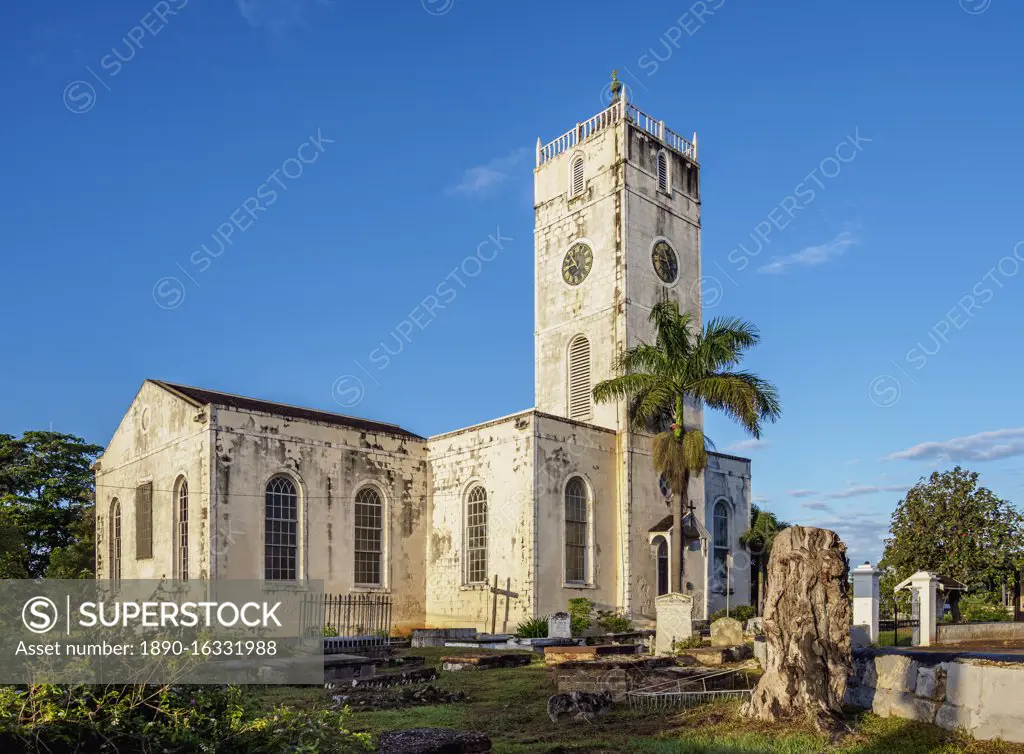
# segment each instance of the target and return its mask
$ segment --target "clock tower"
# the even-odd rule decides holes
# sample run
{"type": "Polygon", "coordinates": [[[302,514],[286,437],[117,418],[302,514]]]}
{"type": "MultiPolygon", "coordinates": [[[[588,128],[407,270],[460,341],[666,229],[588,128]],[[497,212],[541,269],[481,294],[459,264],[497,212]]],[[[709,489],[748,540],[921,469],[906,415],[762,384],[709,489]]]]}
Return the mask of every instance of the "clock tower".
{"type": "Polygon", "coordinates": [[[594,404],[590,392],[596,383],[614,375],[613,362],[618,353],[654,336],[648,317],[652,306],[663,297],[673,297],[700,322],[700,204],[696,138],[686,140],[627,101],[623,89],[607,109],[545,145],[538,140],[535,175],[535,400],[538,411],[619,431],[627,430],[624,406],[594,404]]]}

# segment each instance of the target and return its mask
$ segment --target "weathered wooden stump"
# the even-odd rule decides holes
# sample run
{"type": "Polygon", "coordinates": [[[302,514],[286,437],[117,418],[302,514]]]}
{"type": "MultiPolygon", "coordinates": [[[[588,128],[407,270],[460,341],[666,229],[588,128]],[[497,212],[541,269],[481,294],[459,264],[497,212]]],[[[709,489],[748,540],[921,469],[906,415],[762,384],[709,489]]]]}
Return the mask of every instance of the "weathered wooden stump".
{"type": "Polygon", "coordinates": [[[849,577],[845,546],[834,531],[815,528],[794,526],[783,531],[776,537],[768,566],[769,581],[764,614],[764,628],[767,644],[767,659],[765,671],[743,713],[749,717],[769,721],[798,717],[808,717],[824,732],[838,729],[851,663],[849,577]]]}

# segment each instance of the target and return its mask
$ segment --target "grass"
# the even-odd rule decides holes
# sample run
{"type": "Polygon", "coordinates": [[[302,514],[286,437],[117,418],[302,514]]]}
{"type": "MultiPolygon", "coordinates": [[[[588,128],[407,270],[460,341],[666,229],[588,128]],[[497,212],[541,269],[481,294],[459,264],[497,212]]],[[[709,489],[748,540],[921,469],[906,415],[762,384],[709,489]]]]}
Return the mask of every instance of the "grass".
{"type": "MultiPolygon", "coordinates": [[[[882,647],[897,646],[896,639],[896,631],[888,630],[890,631],[879,631],[879,637],[878,646],[882,647]]],[[[899,642],[898,646],[906,646],[908,647],[912,645],[912,629],[908,628],[902,628],[899,633],[899,642]]]]}
{"type": "MultiPolygon", "coordinates": [[[[818,754],[826,751],[847,754],[1024,754],[1024,745],[974,741],[961,733],[896,718],[881,718],[865,713],[851,713],[848,721],[853,731],[833,746],[807,724],[770,725],[748,721],[738,716],[739,702],[725,702],[689,710],[649,711],[632,709],[619,703],[612,712],[592,723],[573,721],[552,724],[546,714],[546,701],[556,690],[540,657],[527,668],[442,673],[436,682],[439,687],[464,692],[469,699],[464,703],[370,712],[352,712],[348,722],[350,730],[375,733],[414,727],[446,727],[487,732],[497,754],[577,754],[605,752],[636,752],[640,754],[818,754]]],[[[325,705],[334,693],[317,687],[266,687],[259,690],[254,700],[261,705],[288,704],[302,708],[325,705]]],[[[477,650],[446,648],[409,649],[408,653],[423,656],[428,665],[439,665],[441,655],[469,653],[477,650]]]]}

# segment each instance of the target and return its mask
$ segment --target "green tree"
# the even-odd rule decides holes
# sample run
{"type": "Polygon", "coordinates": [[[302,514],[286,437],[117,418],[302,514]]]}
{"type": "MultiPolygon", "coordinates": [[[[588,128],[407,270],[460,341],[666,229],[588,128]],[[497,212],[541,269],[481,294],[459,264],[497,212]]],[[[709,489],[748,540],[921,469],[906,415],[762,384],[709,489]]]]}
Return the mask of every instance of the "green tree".
{"type": "Polygon", "coordinates": [[[90,562],[82,555],[85,548],[91,550],[92,526],[88,523],[93,507],[93,474],[89,466],[102,449],[72,435],[46,431],[27,431],[19,438],[9,435],[0,435],[0,525],[8,528],[7,543],[0,546],[8,559],[7,568],[33,578],[47,575],[51,557],[57,555],[63,569],[70,568],[79,575],[83,569],[73,564],[90,562]]]}
{"type": "Polygon", "coordinates": [[[673,514],[676,531],[680,530],[680,518],[685,507],[690,476],[701,476],[707,465],[709,443],[699,424],[686,425],[685,414],[705,406],[722,411],[736,420],[755,438],[761,437],[763,421],[775,422],[782,413],[775,386],[755,374],[737,369],[745,351],[760,342],[760,335],[752,324],[733,318],[714,318],[701,329],[688,312],[681,313],[677,300],[663,300],[654,306],[650,315],[656,334],[654,344],[641,343],[621,353],[614,362],[618,376],[598,383],[593,392],[596,402],[628,399],[631,424],[636,431],[653,431],[653,464],[679,498],[680,506],[673,514]]]}
{"type": "MultiPolygon", "coordinates": [[[[973,591],[987,592],[1014,581],[1024,560],[1024,518],[1012,505],[978,484],[978,473],[957,467],[950,471],[933,472],[927,481],[920,480],[898,504],[894,512],[880,567],[891,571],[895,580],[902,581],[917,571],[924,570],[951,577],[965,583],[973,591]]],[[[953,620],[961,620],[959,591],[949,594],[953,620]]]]}
{"type": "Polygon", "coordinates": [[[756,572],[757,592],[757,614],[762,615],[767,577],[767,566],[775,538],[779,532],[790,526],[790,524],[777,518],[775,514],[752,503],[751,510],[751,526],[741,537],[741,542],[752,555],[752,565],[756,572]]]}

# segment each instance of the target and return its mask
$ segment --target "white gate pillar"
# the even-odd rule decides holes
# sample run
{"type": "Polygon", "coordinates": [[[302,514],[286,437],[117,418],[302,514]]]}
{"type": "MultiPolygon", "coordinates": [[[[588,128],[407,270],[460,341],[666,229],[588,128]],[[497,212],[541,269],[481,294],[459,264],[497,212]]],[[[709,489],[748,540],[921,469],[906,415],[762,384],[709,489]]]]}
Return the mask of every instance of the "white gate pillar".
{"type": "Polygon", "coordinates": [[[854,646],[865,646],[879,643],[880,588],[880,571],[867,562],[852,571],[854,596],[853,603],[853,625],[851,638],[854,646]]]}

